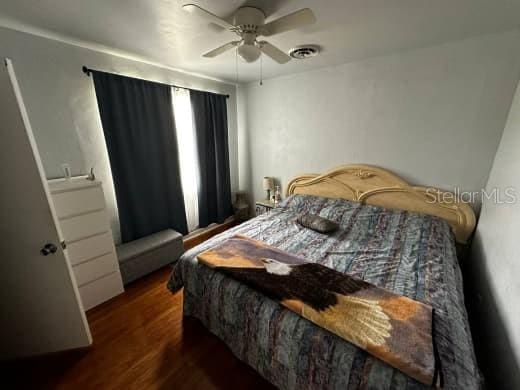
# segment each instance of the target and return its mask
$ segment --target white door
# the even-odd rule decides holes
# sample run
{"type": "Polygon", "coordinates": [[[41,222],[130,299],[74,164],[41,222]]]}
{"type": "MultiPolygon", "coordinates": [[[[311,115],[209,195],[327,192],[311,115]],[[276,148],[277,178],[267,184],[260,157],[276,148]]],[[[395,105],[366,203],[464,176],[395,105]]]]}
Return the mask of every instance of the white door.
{"type": "Polygon", "coordinates": [[[62,240],[41,162],[11,61],[7,59],[0,64],[0,295],[0,359],[41,354],[88,346],[92,341],[86,318],[69,262],[60,244],[62,240]]]}

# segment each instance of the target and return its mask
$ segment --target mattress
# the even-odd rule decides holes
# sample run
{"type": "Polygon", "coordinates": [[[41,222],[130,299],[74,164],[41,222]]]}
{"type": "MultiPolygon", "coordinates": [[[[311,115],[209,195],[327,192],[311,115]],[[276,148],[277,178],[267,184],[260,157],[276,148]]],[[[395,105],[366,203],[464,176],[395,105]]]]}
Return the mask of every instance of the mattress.
{"type": "Polygon", "coordinates": [[[481,384],[465,308],[461,273],[457,261],[454,238],[449,225],[441,219],[407,211],[386,209],[343,200],[301,195],[293,195],[267,214],[262,215],[225,232],[186,252],[174,267],[168,286],[174,292],[184,287],[184,315],[196,317],[213,333],[225,342],[237,357],[254,368],[263,377],[281,389],[413,389],[426,387],[346,341],[313,324],[251,288],[197,262],[197,254],[236,234],[248,236],[306,259],[326,266],[411,298],[430,304],[435,310],[434,339],[440,356],[445,389],[479,389],[481,384]],[[334,234],[326,235],[301,227],[295,219],[303,213],[312,213],[339,222],[340,228],[334,234]]]}

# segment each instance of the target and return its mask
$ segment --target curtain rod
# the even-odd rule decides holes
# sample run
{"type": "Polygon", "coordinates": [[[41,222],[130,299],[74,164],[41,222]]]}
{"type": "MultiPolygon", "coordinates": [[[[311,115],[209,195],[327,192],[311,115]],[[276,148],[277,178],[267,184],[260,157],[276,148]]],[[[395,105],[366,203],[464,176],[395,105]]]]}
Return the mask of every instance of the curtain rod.
{"type": "MultiPolygon", "coordinates": [[[[199,92],[206,92],[213,93],[217,95],[221,95],[226,97],[227,98],[231,97],[229,96],[231,95],[227,94],[226,95],[213,92],[194,89],[180,86],[153,81],[148,80],[130,76],[127,76],[116,74],[120,76],[127,77],[139,80],[151,82],[168,86],[175,88],[185,89],[187,90],[199,92]]],[[[86,67],[88,66],[83,66],[82,69],[83,73],[85,73],[90,78],[90,74],[94,71],[104,73],[115,74],[115,73],[106,72],[93,69],[86,67]]]]}

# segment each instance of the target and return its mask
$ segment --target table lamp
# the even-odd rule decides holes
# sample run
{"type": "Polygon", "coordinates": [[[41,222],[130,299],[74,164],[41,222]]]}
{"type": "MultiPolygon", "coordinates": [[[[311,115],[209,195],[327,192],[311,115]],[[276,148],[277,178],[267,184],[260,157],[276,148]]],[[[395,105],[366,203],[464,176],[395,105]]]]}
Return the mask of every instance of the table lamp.
{"type": "Polygon", "coordinates": [[[273,178],[269,177],[264,177],[263,180],[263,189],[267,191],[267,200],[270,201],[270,193],[274,188],[274,182],[273,178]]]}

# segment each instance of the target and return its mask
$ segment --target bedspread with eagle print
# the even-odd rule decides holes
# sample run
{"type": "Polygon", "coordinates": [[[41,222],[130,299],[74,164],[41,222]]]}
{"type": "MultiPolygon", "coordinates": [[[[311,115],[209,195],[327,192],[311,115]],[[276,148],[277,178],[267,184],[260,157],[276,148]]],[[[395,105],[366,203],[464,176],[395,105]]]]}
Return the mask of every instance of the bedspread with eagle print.
{"type": "Polygon", "coordinates": [[[220,271],[248,285],[272,298],[299,315],[341,337],[421,382],[428,385],[440,386],[442,382],[436,362],[432,337],[432,310],[430,306],[377,287],[371,284],[339,272],[317,263],[309,263],[304,260],[255,240],[236,235],[197,256],[199,262],[220,271]]]}
{"type": "MultiPolygon", "coordinates": [[[[280,389],[418,389],[431,387],[422,383],[355,345],[363,340],[348,341],[286,308],[276,299],[231,276],[202,264],[196,257],[238,234],[258,240],[311,263],[316,263],[397,294],[430,305],[434,311],[433,336],[442,368],[444,389],[477,389],[481,387],[481,380],[474,353],[464,302],[461,273],[457,260],[453,235],[448,224],[440,219],[416,213],[364,205],[354,202],[303,195],[293,195],[271,211],[216,236],[185,253],[175,265],[168,286],[173,293],[184,287],[184,314],[198,319],[213,333],[226,343],[237,357],[251,366],[262,376],[280,389]],[[341,227],[332,234],[321,234],[300,226],[295,220],[303,213],[316,214],[337,222],[341,227]]],[[[370,336],[378,343],[382,334],[381,329],[370,336]]],[[[378,326],[384,330],[385,326],[383,320],[378,326]]],[[[274,263],[267,266],[280,267],[274,263]]],[[[277,271],[284,273],[283,267],[277,271]]]]}

